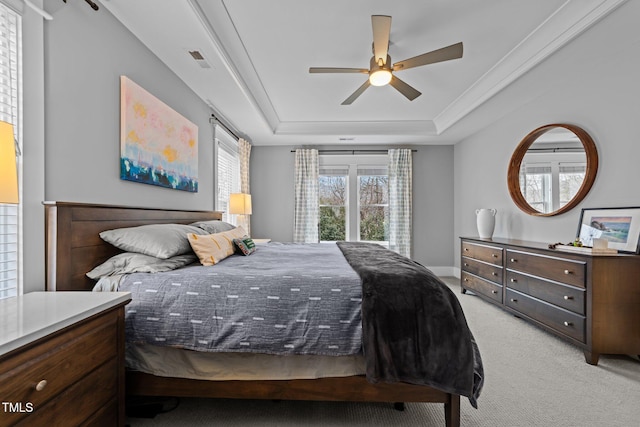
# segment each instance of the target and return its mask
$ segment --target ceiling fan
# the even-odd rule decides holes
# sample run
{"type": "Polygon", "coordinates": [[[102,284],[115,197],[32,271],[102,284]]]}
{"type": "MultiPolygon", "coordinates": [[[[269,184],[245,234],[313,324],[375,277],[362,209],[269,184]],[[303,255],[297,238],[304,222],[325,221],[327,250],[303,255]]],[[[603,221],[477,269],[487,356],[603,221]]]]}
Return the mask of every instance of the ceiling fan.
{"type": "Polygon", "coordinates": [[[352,94],[341,105],[351,105],[370,85],[381,86],[389,84],[411,101],[420,96],[420,92],[395,76],[393,72],[444,61],[461,58],[463,53],[463,42],[458,43],[395,63],[391,66],[391,58],[388,54],[389,41],[391,24],[391,16],[372,15],[373,41],[373,56],[370,61],[370,69],[356,68],[343,68],[313,67],[309,68],[309,73],[357,73],[368,74],[369,78],[352,94]]]}

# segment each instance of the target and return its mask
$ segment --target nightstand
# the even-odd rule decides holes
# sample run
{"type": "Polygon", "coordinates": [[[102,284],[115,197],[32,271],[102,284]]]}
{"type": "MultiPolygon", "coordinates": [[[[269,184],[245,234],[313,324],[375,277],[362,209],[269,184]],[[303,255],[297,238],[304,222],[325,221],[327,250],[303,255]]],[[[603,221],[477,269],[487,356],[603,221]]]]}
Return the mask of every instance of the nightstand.
{"type": "Polygon", "coordinates": [[[257,238],[252,238],[253,242],[257,245],[267,244],[267,243],[271,242],[271,239],[267,238],[261,238],[255,239],[257,238]]]}
{"type": "Polygon", "coordinates": [[[34,292],[0,301],[0,395],[2,399],[0,418],[5,425],[99,425],[124,426],[125,418],[124,395],[124,307],[131,300],[130,293],[104,292],[34,292]]]}

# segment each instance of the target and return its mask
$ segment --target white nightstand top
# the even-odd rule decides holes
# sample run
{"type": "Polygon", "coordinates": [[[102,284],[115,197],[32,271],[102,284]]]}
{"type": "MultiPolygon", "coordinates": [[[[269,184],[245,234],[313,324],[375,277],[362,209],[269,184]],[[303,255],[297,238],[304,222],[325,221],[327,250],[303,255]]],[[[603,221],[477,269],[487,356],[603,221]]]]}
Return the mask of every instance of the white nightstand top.
{"type": "Polygon", "coordinates": [[[129,292],[34,292],[6,299],[0,300],[0,356],[13,350],[64,328],[93,315],[120,304],[130,301],[131,297],[129,292]]]}

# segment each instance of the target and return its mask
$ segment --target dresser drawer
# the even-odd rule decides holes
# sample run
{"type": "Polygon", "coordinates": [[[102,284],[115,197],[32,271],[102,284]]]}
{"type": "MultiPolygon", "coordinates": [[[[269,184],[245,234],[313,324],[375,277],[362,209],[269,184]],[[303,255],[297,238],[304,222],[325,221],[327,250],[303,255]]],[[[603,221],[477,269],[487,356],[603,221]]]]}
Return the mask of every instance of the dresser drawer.
{"type": "Polygon", "coordinates": [[[510,288],[574,312],[581,315],[585,315],[585,289],[566,285],[549,281],[535,277],[522,274],[511,270],[507,270],[506,275],[506,281],[505,285],[510,288]]]}
{"type": "Polygon", "coordinates": [[[585,317],[563,309],[540,300],[507,288],[505,304],[509,307],[565,335],[575,339],[581,342],[585,342],[585,317]]]}
{"type": "Polygon", "coordinates": [[[473,275],[463,271],[461,275],[461,279],[463,287],[471,290],[476,293],[481,294],[499,303],[502,303],[502,286],[473,275]]]}
{"type": "Polygon", "coordinates": [[[502,266],[503,260],[503,253],[502,248],[493,246],[474,244],[464,240],[461,244],[462,255],[466,257],[472,258],[496,265],[502,266]]]}
{"type": "MultiPolygon", "coordinates": [[[[48,401],[89,374],[92,370],[110,360],[116,360],[117,356],[117,323],[118,318],[116,311],[95,319],[81,326],[69,330],[26,350],[17,357],[0,363],[0,394],[5,402],[30,402],[36,411],[48,401]]],[[[10,424],[28,416],[29,413],[3,413],[3,420],[10,424]]],[[[116,377],[117,368],[113,368],[112,375],[116,377]]]]}
{"type": "Polygon", "coordinates": [[[497,283],[502,285],[503,268],[492,264],[489,264],[472,259],[471,258],[463,257],[462,260],[462,269],[470,273],[483,278],[497,283]]]}
{"type": "Polygon", "coordinates": [[[586,264],[585,262],[559,258],[524,252],[507,249],[506,258],[506,265],[507,269],[513,270],[571,285],[578,286],[584,288],[586,281],[586,264]]]}

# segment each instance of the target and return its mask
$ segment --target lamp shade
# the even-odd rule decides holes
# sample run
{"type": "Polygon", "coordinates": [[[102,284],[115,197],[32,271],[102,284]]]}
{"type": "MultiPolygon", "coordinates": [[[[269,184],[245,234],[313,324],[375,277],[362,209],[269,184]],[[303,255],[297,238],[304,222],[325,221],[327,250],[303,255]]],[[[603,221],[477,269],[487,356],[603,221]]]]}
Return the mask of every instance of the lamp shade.
{"type": "Polygon", "coordinates": [[[19,203],[18,194],[18,181],[16,157],[14,133],[12,124],[0,121],[0,203],[8,203],[15,204],[19,203]]]}
{"type": "Polygon", "coordinates": [[[244,193],[231,193],[229,201],[229,214],[239,214],[248,215],[252,214],[252,210],[251,195],[244,193]]]}

